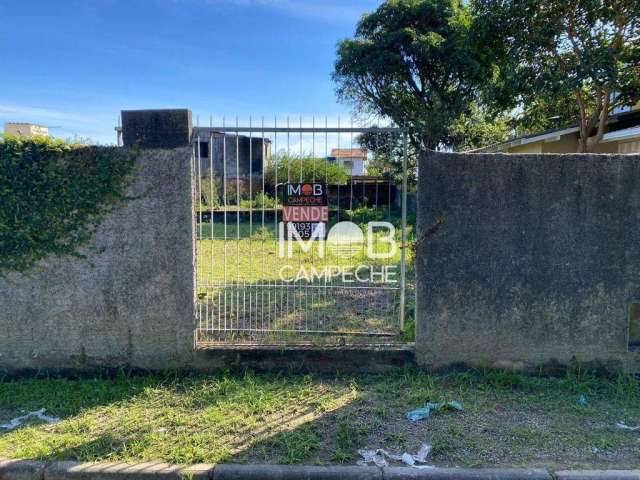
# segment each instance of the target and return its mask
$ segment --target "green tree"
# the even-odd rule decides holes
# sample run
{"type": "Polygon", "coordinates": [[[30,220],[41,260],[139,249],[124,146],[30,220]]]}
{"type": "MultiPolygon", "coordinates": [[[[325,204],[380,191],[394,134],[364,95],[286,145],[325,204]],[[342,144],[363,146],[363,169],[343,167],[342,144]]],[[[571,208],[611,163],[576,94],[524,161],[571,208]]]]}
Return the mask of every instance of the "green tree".
{"type": "Polygon", "coordinates": [[[486,55],[495,57],[498,69],[497,81],[492,85],[492,97],[501,108],[519,108],[534,115],[525,118],[535,118],[536,107],[544,107],[536,113],[547,112],[561,118],[568,112],[573,113],[573,121],[579,126],[580,136],[578,152],[592,152],[605,133],[608,117],[616,107],[635,104],[640,98],[640,6],[637,0],[576,0],[569,2],[562,0],[475,0],[472,9],[476,18],[474,32],[478,43],[486,47],[486,55]],[[563,109],[571,98],[573,107],[563,109]]]}
{"type": "Polygon", "coordinates": [[[514,123],[512,118],[505,114],[494,114],[486,108],[480,106],[476,103],[472,103],[468,114],[462,115],[454,121],[450,129],[453,147],[457,151],[464,151],[504,142],[513,136],[514,131],[512,124],[514,123]]]}
{"type": "MultiPolygon", "coordinates": [[[[389,176],[396,185],[402,184],[403,178],[403,166],[404,144],[403,136],[389,132],[367,132],[358,136],[358,143],[369,152],[367,171],[369,175],[389,176]]],[[[419,155],[419,149],[416,149],[412,143],[407,142],[407,172],[408,186],[412,189],[414,188],[417,180],[417,167],[419,155]]]]}
{"type": "Polygon", "coordinates": [[[333,78],[337,84],[337,93],[340,99],[353,104],[359,113],[386,116],[399,125],[410,130],[413,147],[433,149],[452,145],[451,126],[461,115],[467,112],[471,103],[478,96],[478,86],[488,77],[484,65],[469,40],[472,22],[469,10],[461,0],[387,0],[374,12],[364,15],[358,24],[354,38],[340,42],[333,78]]]}
{"type": "Polygon", "coordinates": [[[315,181],[332,184],[342,184],[346,183],[348,176],[347,170],[342,166],[335,163],[329,162],[323,158],[300,157],[283,154],[274,157],[265,170],[265,189],[274,193],[274,185],[285,183],[290,179],[291,182],[310,182],[315,181]]]}
{"type": "Polygon", "coordinates": [[[570,96],[556,96],[558,97],[538,95],[540,96],[531,99],[526,105],[522,105],[512,117],[510,123],[513,126],[515,134],[519,136],[531,134],[537,134],[545,130],[561,128],[575,123],[579,113],[575,99],[570,96]]]}

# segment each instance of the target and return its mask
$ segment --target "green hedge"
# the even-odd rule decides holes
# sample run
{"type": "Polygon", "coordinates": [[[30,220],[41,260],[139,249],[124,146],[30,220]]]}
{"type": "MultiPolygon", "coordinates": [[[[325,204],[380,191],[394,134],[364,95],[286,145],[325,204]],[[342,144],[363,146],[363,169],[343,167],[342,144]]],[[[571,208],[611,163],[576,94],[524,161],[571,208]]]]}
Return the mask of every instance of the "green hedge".
{"type": "Polygon", "coordinates": [[[78,248],[89,240],[94,229],[113,206],[123,199],[126,186],[131,179],[136,152],[113,147],[90,147],[74,145],[44,137],[29,139],[6,137],[0,140],[0,277],[10,271],[25,271],[32,267],[37,261],[50,255],[77,254],[78,248]]]}

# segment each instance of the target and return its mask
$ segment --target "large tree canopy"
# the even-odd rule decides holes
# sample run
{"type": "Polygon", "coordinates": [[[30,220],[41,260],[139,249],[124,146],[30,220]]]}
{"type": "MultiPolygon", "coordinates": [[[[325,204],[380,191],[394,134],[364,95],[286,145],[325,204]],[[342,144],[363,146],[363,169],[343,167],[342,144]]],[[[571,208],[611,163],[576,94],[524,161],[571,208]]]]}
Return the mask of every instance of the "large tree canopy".
{"type": "Polygon", "coordinates": [[[528,122],[557,110],[556,115],[563,119],[570,113],[580,129],[579,151],[592,151],[606,131],[607,118],[617,106],[633,105],[640,100],[640,2],[635,0],[474,0],[472,9],[476,19],[476,43],[487,46],[487,52],[495,58],[500,70],[492,92],[500,108],[518,107],[522,109],[528,122]]]}
{"type": "Polygon", "coordinates": [[[361,112],[389,117],[397,124],[410,130],[413,145],[433,149],[453,144],[450,126],[468,110],[478,91],[478,86],[487,76],[469,41],[471,18],[468,9],[461,0],[388,0],[372,13],[364,15],[357,27],[355,37],[341,42],[338,47],[338,57],[335,67],[334,78],[337,83],[339,97],[354,104],[361,112]]]}

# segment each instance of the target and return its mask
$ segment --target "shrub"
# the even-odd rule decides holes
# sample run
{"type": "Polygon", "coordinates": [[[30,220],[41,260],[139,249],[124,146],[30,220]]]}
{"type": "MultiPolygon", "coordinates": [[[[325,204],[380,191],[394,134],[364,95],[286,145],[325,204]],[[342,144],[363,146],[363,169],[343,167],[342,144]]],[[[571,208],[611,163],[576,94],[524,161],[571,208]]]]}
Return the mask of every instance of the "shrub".
{"type": "Polygon", "coordinates": [[[213,177],[213,181],[209,178],[201,178],[199,187],[201,192],[201,199],[200,204],[209,208],[218,208],[221,204],[221,181],[217,177],[213,177]]]}
{"type": "Polygon", "coordinates": [[[277,170],[277,183],[285,183],[289,177],[293,183],[299,182],[302,176],[302,182],[310,182],[314,180],[322,183],[335,184],[345,184],[348,177],[348,173],[345,167],[336,163],[329,162],[323,158],[299,157],[281,155],[274,160],[265,170],[265,183],[272,192],[276,183],[276,168],[277,170]]]}
{"type": "Polygon", "coordinates": [[[254,194],[252,199],[241,200],[240,207],[245,208],[250,208],[262,209],[264,205],[265,209],[275,208],[275,199],[271,196],[269,194],[265,194],[261,192],[257,192],[259,193],[254,194]]]}

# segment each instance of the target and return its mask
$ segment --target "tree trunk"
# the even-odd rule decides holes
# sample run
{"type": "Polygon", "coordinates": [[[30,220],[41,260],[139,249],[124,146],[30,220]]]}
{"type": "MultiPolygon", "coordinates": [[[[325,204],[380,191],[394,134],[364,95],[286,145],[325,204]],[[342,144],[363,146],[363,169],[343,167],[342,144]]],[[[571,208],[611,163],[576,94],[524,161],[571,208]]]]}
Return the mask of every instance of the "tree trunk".
{"type": "Polygon", "coordinates": [[[577,95],[577,99],[580,110],[580,115],[579,138],[578,142],[577,153],[593,153],[596,147],[602,140],[606,130],[608,119],[610,104],[610,94],[606,88],[598,93],[598,101],[595,110],[591,116],[587,117],[583,102],[579,92],[577,95]],[[597,130],[595,135],[591,137],[591,133],[597,124],[597,130]]]}

